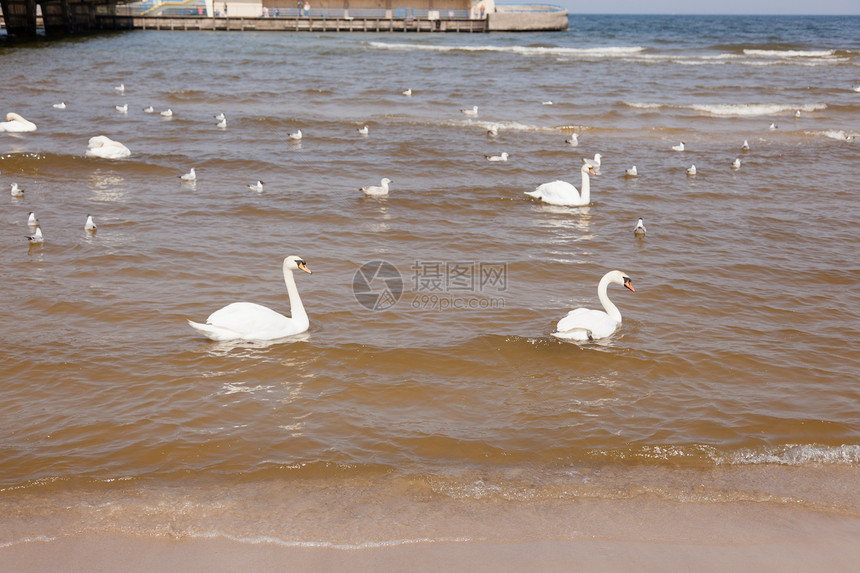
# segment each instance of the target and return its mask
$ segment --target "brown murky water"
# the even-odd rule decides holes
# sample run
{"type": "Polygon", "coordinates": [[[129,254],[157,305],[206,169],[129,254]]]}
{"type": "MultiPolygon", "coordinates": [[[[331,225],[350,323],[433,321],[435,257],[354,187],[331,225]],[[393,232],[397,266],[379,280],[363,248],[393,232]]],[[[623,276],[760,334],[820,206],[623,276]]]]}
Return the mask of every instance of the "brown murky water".
{"type": "Polygon", "coordinates": [[[142,32],[0,48],[0,112],[16,111],[39,125],[36,133],[0,134],[0,182],[5,190],[0,227],[3,284],[0,410],[0,543],[86,530],[217,535],[295,543],[367,544],[407,539],[557,537],[572,534],[556,509],[587,499],[658,498],[707,504],[741,500],[857,514],[860,423],[857,223],[860,219],[854,175],[860,147],[843,139],[860,130],[860,94],[851,90],[860,70],[860,47],[837,19],[823,19],[819,28],[788,18],[774,31],[793,41],[768,39],[766,22],[633,19],[608,36],[604,24],[584,18],[566,34],[425,36],[178,33],[142,32]],[[280,261],[292,254],[303,256],[314,273],[296,277],[311,325],[307,334],[279,344],[216,344],[187,326],[230,302],[247,300],[289,313],[280,261]],[[612,268],[628,273],[636,290],[608,289],[624,320],[612,338],[574,345],[551,337],[556,322],[575,306],[598,308],[596,282],[612,268]],[[541,205],[523,195],[537,184],[562,178],[579,187],[580,158],[604,155],[588,208],[541,205]],[[118,161],[84,158],[88,138],[101,134],[123,142],[132,156],[118,161]],[[436,520],[419,530],[397,530],[417,499],[436,520]],[[388,198],[366,199],[356,189],[384,178],[394,180],[388,198]],[[544,505],[546,518],[525,533],[514,516],[544,505]],[[30,247],[29,211],[38,217],[46,242],[30,247]],[[475,507],[501,521],[470,522],[475,507]],[[649,229],[644,240],[632,235],[638,216],[649,229]],[[177,179],[193,166],[199,179],[191,186],[177,179]],[[88,213],[99,227],[93,236],[82,229],[88,213]],[[12,181],[26,190],[22,199],[8,195],[12,181]],[[485,161],[502,150],[512,154],[507,162],[485,161]],[[723,27],[712,39],[695,26],[723,27]],[[247,190],[257,179],[266,182],[262,194],[247,190]],[[226,113],[228,128],[216,128],[218,112],[226,113]],[[287,136],[300,127],[305,137],[297,144],[287,136]],[[477,119],[458,112],[478,104],[477,119]],[[579,147],[563,142],[575,130],[579,147]],[[636,164],[640,177],[623,177],[636,164]]]}

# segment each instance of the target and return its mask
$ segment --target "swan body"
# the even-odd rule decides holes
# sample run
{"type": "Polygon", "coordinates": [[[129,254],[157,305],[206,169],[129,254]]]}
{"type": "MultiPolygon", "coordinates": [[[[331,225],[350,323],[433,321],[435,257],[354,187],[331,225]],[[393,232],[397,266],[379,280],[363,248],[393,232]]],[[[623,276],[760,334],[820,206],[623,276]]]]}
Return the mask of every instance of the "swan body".
{"type": "Polygon", "coordinates": [[[628,177],[638,177],[639,173],[638,175],[637,167],[635,165],[625,171],[625,176],[628,177]]]}
{"type": "Polygon", "coordinates": [[[491,156],[489,155],[485,155],[486,159],[491,162],[506,162],[510,156],[507,152],[503,152],[499,155],[495,155],[491,156]]]}
{"type": "Polygon", "coordinates": [[[166,117],[171,117],[174,115],[171,108],[168,108],[168,109],[161,112],[160,113],[161,116],[166,117]]]}
{"type": "Polygon", "coordinates": [[[740,169],[741,165],[741,162],[739,158],[736,158],[732,163],[732,169],[736,170],[740,169]]]}
{"type": "Polygon", "coordinates": [[[196,181],[196,175],[195,168],[191,168],[191,170],[187,173],[180,176],[178,177],[180,178],[182,182],[192,182],[196,181]]]}
{"type": "Polygon", "coordinates": [[[128,103],[121,105],[116,105],[115,107],[116,111],[120,113],[125,114],[128,112],[128,103]]]}
{"type": "Polygon", "coordinates": [[[634,229],[634,236],[641,238],[646,235],[646,228],[644,225],[643,219],[639,218],[636,225],[634,229]]]}
{"type": "Polygon", "coordinates": [[[686,171],[687,176],[694,176],[697,174],[697,170],[695,165],[693,163],[686,171]]]}
{"type": "Polygon", "coordinates": [[[463,109],[459,110],[465,115],[471,117],[477,116],[478,114],[478,106],[474,106],[470,109],[463,109]]]}
{"type": "Polygon", "coordinates": [[[686,142],[682,141],[678,145],[672,146],[672,150],[682,152],[680,151],[685,151],[685,143],[686,142]]]}
{"type": "Polygon", "coordinates": [[[565,139],[565,143],[566,143],[571,146],[574,147],[578,146],[579,142],[578,141],[578,135],[574,132],[569,138],[565,139]]]}
{"type": "Polygon", "coordinates": [[[301,140],[303,136],[302,132],[300,129],[295,132],[289,134],[289,138],[296,141],[301,140]]]}
{"type": "Polygon", "coordinates": [[[388,178],[382,178],[379,186],[368,186],[358,189],[368,196],[387,196],[389,192],[389,184],[393,181],[388,178]]]}
{"type": "Polygon", "coordinates": [[[24,194],[24,190],[19,187],[17,183],[11,183],[10,186],[11,197],[22,197],[24,194]]]}
{"type": "Polygon", "coordinates": [[[55,104],[54,103],[52,107],[58,109],[66,109],[66,105],[64,102],[60,102],[60,103],[55,104]]]}
{"type": "Polygon", "coordinates": [[[89,139],[86,156],[91,157],[109,159],[122,159],[130,156],[130,150],[124,145],[105,136],[96,136],[89,139]]]}
{"type": "Polygon", "coordinates": [[[215,341],[267,341],[281,339],[307,331],[309,327],[309,321],[298,292],[293,274],[294,269],[311,273],[304,260],[297,256],[291,256],[284,259],[283,266],[283,274],[289,297],[292,317],[288,317],[266,307],[255,303],[241,302],[232,303],[211,314],[207,319],[205,325],[188,320],[188,324],[203,336],[215,341]]]}
{"type": "Polygon", "coordinates": [[[252,191],[258,192],[262,192],[263,188],[264,182],[258,180],[256,183],[248,186],[248,189],[252,191]]]}
{"type": "Polygon", "coordinates": [[[594,174],[594,168],[587,163],[584,163],[581,169],[582,178],[581,195],[573,185],[564,181],[555,181],[538,186],[534,191],[529,192],[525,192],[525,194],[549,204],[561,206],[584,206],[590,204],[590,181],[589,174],[594,174]]]}
{"type": "Polygon", "coordinates": [[[37,218],[35,216],[34,212],[30,212],[28,216],[28,225],[32,228],[38,227],[39,226],[39,222],[37,218]]]}
{"type": "Polygon", "coordinates": [[[616,306],[608,299],[607,290],[610,283],[620,284],[634,292],[630,277],[620,271],[615,270],[607,273],[600,280],[598,286],[598,297],[604,309],[603,311],[583,308],[578,308],[571,311],[558,322],[556,330],[553,335],[560,339],[581,341],[594,340],[610,336],[622,322],[622,317],[616,306]]]}
{"type": "Polygon", "coordinates": [[[359,135],[363,136],[367,136],[369,133],[369,129],[367,125],[362,126],[364,127],[358,128],[357,132],[358,130],[359,135]]]}
{"type": "Polygon", "coordinates": [[[84,227],[85,231],[92,233],[96,233],[97,227],[91,215],[87,215],[86,221],[84,227]]]}
{"type": "Polygon", "coordinates": [[[44,238],[40,227],[37,227],[34,234],[26,237],[30,243],[44,243],[44,238]]]}
{"type": "Polygon", "coordinates": [[[4,131],[12,133],[32,132],[37,130],[36,124],[27,120],[18,114],[10,111],[6,116],[7,122],[0,122],[0,132],[4,131]]]}

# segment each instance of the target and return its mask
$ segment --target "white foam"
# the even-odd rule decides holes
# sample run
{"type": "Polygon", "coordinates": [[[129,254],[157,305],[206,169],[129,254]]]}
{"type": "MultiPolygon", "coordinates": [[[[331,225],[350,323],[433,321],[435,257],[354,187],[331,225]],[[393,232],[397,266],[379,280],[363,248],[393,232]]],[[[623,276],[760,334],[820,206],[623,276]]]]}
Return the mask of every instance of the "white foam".
{"type": "Polygon", "coordinates": [[[715,459],[716,463],[724,463],[740,465],[757,464],[774,464],[796,466],[815,464],[860,464],[860,445],[823,446],[819,445],[788,445],[761,449],[746,449],[715,459]]]}
{"type": "Polygon", "coordinates": [[[844,141],[849,134],[842,130],[826,130],[822,131],[806,131],[805,133],[809,135],[818,136],[822,136],[833,139],[844,141]]]}
{"type": "Polygon", "coordinates": [[[525,55],[558,55],[598,58],[624,57],[643,52],[646,48],[640,47],[629,47],[613,46],[597,48],[569,48],[547,47],[509,46],[494,46],[490,45],[470,46],[459,45],[453,46],[445,46],[404,43],[393,43],[373,41],[369,43],[372,48],[402,51],[424,51],[447,52],[455,51],[511,53],[525,55]]]}
{"type": "Polygon", "coordinates": [[[431,543],[461,543],[474,541],[474,538],[462,537],[454,537],[432,538],[426,537],[370,541],[358,543],[338,543],[323,541],[289,541],[270,536],[248,537],[241,537],[214,533],[204,534],[194,535],[203,539],[221,538],[240,543],[254,545],[269,544],[287,547],[314,548],[326,548],[342,550],[349,550],[396,547],[400,546],[431,543]]]}
{"type": "Polygon", "coordinates": [[[624,102],[627,106],[637,109],[651,110],[664,108],[677,109],[686,109],[721,117],[746,117],[751,116],[774,115],[789,112],[793,113],[798,109],[805,112],[811,112],[826,109],[827,105],[822,103],[797,105],[793,104],[762,103],[752,104],[709,104],[677,105],[654,103],[632,102],[624,102]]]}
{"type": "Polygon", "coordinates": [[[819,58],[833,56],[836,52],[833,50],[814,50],[810,51],[790,50],[771,50],[749,49],[743,49],[745,55],[760,57],[785,58],[819,58]]]}

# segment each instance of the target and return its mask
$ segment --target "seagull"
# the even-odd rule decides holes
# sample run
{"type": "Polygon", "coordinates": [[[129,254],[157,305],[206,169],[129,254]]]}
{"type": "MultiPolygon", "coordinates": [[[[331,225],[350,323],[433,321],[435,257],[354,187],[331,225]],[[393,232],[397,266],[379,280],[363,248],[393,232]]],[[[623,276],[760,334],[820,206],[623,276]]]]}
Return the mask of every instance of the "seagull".
{"type": "Polygon", "coordinates": [[[685,142],[681,141],[679,145],[672,146],[672,150],[677,151],[684,151],[685,149],[685,142]]]}
{"type": "Polygon", "coordinates": [[[771,123],[769,127],[770,130],[774,130],[778,129],[778,127],[775,123],[771,123]]]}
{"type": "Polygon", "coordinates": [[[634,236],[641,238],[646,235],[646,229],[643,222],[643,218],[639,218],[636,225],[634,229],[634,236]]]}
{"type": "Polygon", "coordinates": [[[553,102],[548,100],[542,102],[542,105],[553,105],[553,102]]]}
{"type": "Polygon", "coordinates": [[[114,90],[120,93],[124,93],[125,92],[125,88],[124,83],[119,84],[121,85],[115,87],[114,90]]]}
{"type": "Polygon", "coordinates": [[[744,140],[742,147],[742,151],[747,151],[751,148],[750,147],[747,140],[744,140]]]}
{"type": "Polygon", "coordinates": [[[472,109],[461,109],[460,112],[467,116],[473,117],[478,115],[478,106],[473,106],[472,109]]]}
{"type": "Polygon", "coordinates": [[[190,172],[187,173],[180,176],[179,177],[183,183],[186,182],[192,182],[196,181],[196,175],[195,168],[191,168],[190,172]]]}
{"type": "Polygon", "coordinates": [[[84,227],[85,231],[92,233],[96,233],[97,227],[94,222],[92,216],[88,214],[87,217],[84,227]]]}
{"type": "Polygon", "coordinates": [[[58,109],[66,109],[66,105],[64,102],[60,102],[60,103],[53,104],[53,106],[51,107],[58,109]]]}
{"type": "Polygon", "coordinates": [[[263,182],[258,180],[255,184],[249,185],[248,184],[248,189],[252,191],[261,192],[263,191],[263,182]]]}
{"type": "Polygon", "coordinates": [[[369,129],[367,125],[365,125],[362,127],[357,129],[357,132],[362,136],[367,136],[369,133],[369,129]]]}
{"type": "Polygon", "coordinates": [[[853,135],[847,135],[845,139],[846,142],[849,143],[854,143],[855,141],[855,136],[853,135]]]}
{"type": "Polygon", "coordinates": [[[226,129],[227,125],[227,121],[226,118],[222,118],[216,125],[217,128],[222,129],[226,129]]]}
{"type": "Polygon", "coordinates": [[[150,113],[148,114],[154,113],[155,109],[151,106],[146,106],[148,107],[143,108],[143,111],[146,113],[150,113]]]}
{"type": "Polygon", "coordinates": [[[403,96],[411,97],[413,93],[411,88],[409,88],[401,92],[403,96]]]}
{"type": "Polygon", "coordinates": [[[860,85],[853,87],[853,91],[858,92],[860,92],[860,85]]]}
{"type": "Polygon", "coordinates": [[[24,190],[19,187],[17,183],[11,183],[10,188],[11,196],[14,197],[22,197],[24,194],[24,190]]]}
{"type": "Polygon", "coordinates": [[[801,110],[797,109],[795,113],[795,119],[800,119],[801,115],[801,110]]]}
{"type": "Polygon", "coordinates": [[[741,166],[741,160],[738,158],[736,158],[732,163],[732,169],[738,170],[741,166]]]}
{"type": "Polygon", "coordinates": [[[34,228],[39,226],[39,222],[37,218],[35,217],[34,212],[29,212],[28,219],[28,226],[32,227],[34,228]]]}
{"type": "Polygon", "coordinates": [[[128,110],[128,105],[127,103],[122,105],[116,105],[115,108],[118,112],[125,114],[127,114],[128,110]]]}
{"type": "Polygon", "coordinates": [[[358,189],[363,192],[367,196],[387,196],[389,192],[389,184],[394,182],[388,178],[382,178],[379,186],[368,186],[358,189]]]}
{"type": "Polygon", "coordinates": [[[687,176],[695,176],[697,173],[696,167],[693,163],[690,167],[686,170],[687,176]]]}
{"type": "Polygon", "coordinates": [[[637,167],[635,165],[625,171],[625,176],[628,177],[638,177],[639,173],[638,175],[637,167]]]}
{"type": "Polygon", "coordinates": [[[507,152],[503,152],[499,155],[485,155],[486,159],[491,162],[507,162],[509,155],[507,152]]]}
{"type": "Polygon", "coordinates": [[[493,137],[499,136],[498,135],[498,127],[494,125],[489,128],[487,132],[488,136],[493,137]]]}
{"type": "Polygon", "coordinates": [[[40,228],[37,227],[34,234],[27,237],[30,243],[43,243],[44,239],[40,228]]]}
{"type": "Polygon", "coordinates": [[[223,112],[219,112],[218,114],[214,116],[215,119],[219,121],[224,121],[226,118],[225,114],[223,112]]]}
{"type": "Polygon", "coordinates": [[[173,115],[172,109],[167,109],[167,110],[160,112],[160,115],[164,117],[172,117],[173,115]]]}
{"type": "Polygon", "coordinates": [[[565,139],[565,143],[569,144],[569,145],[574,147],[578,146],[579,142],[578,141],[578,135],[574,132],[569,138],[565,139]]]}
{"type": "Polygon", "coordinates": [[[289,134],[289,138],[292,140],[297,141],[302,139],[303,135],[301,129],[296,130],[298,131],[289,134]]]}
{"type": "Polygon", "coordinates": [[[600,153],[596,153],[592,159],[583,158],[583,161],[590,166],[596,171],[600,169],[602,156],[600,153]]]}

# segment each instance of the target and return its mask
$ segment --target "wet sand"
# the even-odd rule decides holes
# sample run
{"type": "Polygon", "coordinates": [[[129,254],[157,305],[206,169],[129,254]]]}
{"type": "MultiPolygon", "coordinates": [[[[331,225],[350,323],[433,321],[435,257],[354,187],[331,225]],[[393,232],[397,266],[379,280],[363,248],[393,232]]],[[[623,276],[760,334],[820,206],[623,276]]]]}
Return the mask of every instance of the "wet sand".
{"type": "Polygon", "coordinates": [[[132,571],[329,571],[346,569],[353,572],[390,571],[448,571],[467,570],[471,573],[509,571],[675,571],[720,572],[734,570],[765,572],[816,571],[850,571],[860,560],[860,516],[831,514],[801,509],[790,509],[754,504],[731,504],[711,506],[633,500],[606,504],[604,516],[612,516],[596,528],[602,535],[572,535],[571,539],[521,542],[455,541],[382,543],[364,546],[341,546],[306,544],[285,545],[264,540],[201,539],[177,537],[148,538],[109,534],[84,534],[48,541],[37,540],[0,548],[0,571],[33,572],[58,571],[132,571]]]}

